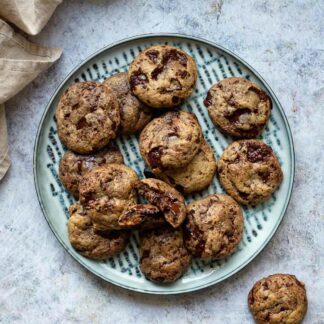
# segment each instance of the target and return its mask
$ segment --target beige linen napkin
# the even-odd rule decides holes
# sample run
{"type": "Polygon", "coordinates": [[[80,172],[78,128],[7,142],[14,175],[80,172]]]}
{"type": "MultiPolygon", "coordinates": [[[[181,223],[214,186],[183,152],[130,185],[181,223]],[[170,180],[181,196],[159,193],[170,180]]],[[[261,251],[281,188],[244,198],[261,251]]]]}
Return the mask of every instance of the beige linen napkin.
{"type": "Polygon", "coordinates": [[[31,43],[15,32],[10,26],[0,19],[0,106],[0,180],[1,180],[9,166],[6,123],[3,103],[13,96],[35,78],[38,74],[46,69],[61,57],[62,50],[48,48],[31,43]]]}
{"type": "Polygon", "coordinates": [[[34,35],[38,34],[48,21],[52,14],[56,8],[63,0],[0,0],[0,16],[6,20],[14,24],[24,31],[29,34],[34,35]]]}

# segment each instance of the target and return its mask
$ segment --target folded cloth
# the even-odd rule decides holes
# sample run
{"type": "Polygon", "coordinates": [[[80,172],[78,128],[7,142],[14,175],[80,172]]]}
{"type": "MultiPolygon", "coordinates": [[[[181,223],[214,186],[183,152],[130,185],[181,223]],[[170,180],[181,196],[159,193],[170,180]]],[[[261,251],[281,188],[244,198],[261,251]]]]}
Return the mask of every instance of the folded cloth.
{"type": "Polygon", "coordinates": [[[63,0],[0,0],[0,16],[6,20],[14,24],[18,27],[24,31],[29,34],[34,35],[38,34],[48,21],[52,14],[56,8],[63,0]]]}
{"type": "MultiPolygon", "coordinates": [[[[31,43],[17,33],[6,23],[0,19],[0,104],[2,104],[13,96],[34,79],[38,74],[46,69],[60,58],[62,51],[59,49],[45,47],[31,43]]],[[[0,110],[0,180],[4,175],[9,166],[6,123],[3,105],[0,110]]]]}

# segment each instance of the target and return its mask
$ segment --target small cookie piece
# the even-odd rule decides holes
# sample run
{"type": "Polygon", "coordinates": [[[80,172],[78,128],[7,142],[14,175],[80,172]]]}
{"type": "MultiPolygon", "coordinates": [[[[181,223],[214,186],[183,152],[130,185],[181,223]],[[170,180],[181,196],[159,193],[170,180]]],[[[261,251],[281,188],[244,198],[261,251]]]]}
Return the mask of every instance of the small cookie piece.
{"type": "Polygon", "coordinates": [[[248,296],[248,302],[249,308],[257,324],[285,324],[283,323],[296,324],[301,323],[307,311],[307,299],[305,285],[297,279],[294,275],[284,274],[274,274],[262,279],[255,283],[248,296]]]}
{"type": "Polygon", "coordinates": [[[243,214],[239,205],[229,196],[222,194],[214,194],[190,203],[187,207],[187,218],[184,231],[185,237],[185,244],[190,253],[195,257],[201,258],[205,260],[215,260],[223,258],[233,253],[240,242],[242,238],[243,230],[243,214]]]}
{"type": "Polygon", "coordinates": [[[283,177],[282,171],[279,163],[271,148],[260,140],[242,140],[234,142],[225,149],[218,163],[218,170],[220,182],[227,193],[240,203],[246,205],[250,204],[255,205],[268,199],[271,195],[278,187],[282,181],[283,177]]]}
{"type": "Polygon", "coordinates": [[[185,194],[189,194],[194,192],[198,192],[206,188],[212,181],[216,171],[217,165],[215,157],[212,149],[208,143],[203,139],[200,147],[197,153],[187,166],[180,168],[169,170],[158,174],[157,176],[161,179],[177,189],[179,191],[185,194]]]}
{"type": "Polygon", "coordinates": [[[141,154],[145,162],[151,169],[155,173],[161,172],[165,170],[182,167],[188,164],[193,158],[199,150],[202,140],[202,132],[196,116],[192,113],[181,111],[169,112],[158,118],[153,119],[143,130],[140,135],[139,145],[141,154]]]}
{"type": "Polygon", "coordinates": [[[119,218],[118,223],[121,228],[129,229],[138,228],[142,230],[158,228],[162,226],[167,224],[163,214],[158,208],[152,205],[148,204],[138,204],[129,207],[125,209],[119,218]]]}
{"type": "Polygon", "coordinates": [[[69,86],[61,97],[56,110],[56,114],[58,133],[61,141],[71,150],[83,154],[91,153],[102,148],[109,143],[109,141],[115,138],[120,121],[120,116],[118,102],[114,94],[105,86],[97,82],[90,81],[76,83],[69,86]]]}
{"type": "Polygon", "coordinates": [[[122,134],[133,134],[141,131],[152,118],[152,110],[143,103],[136,98],[131,92],[129,82],[128,75],[125,71],[124,73],[118,73],[113,75],[104,81],[103,84],[107,86],[112,92],[114,92],[118,100],[120,111],[120,116],[121,120],[120,125],[120,130],[122,134]]]}
{"type": "Polygon", "coordinates": [[[81,254],[86,257],[93,259],[107,259],[123,251],[127,246],[130,234],[122,231],[98,231],[94,229],[90,218],[79,204],[75,204],[70,206],[69,210],[70,216],[68,223],[68,235],[72,246],[81,254]]]}
{"type": "Polygon", "coordinates": [[[191,261],[191,258],[183,243],[183,235],[181,230],[175,230],[169,227],[164,227],[159,229],[148,231],[140,232],[140,268],[145,277],[153,281],[164,283],[173,282],[182,276],[187,270],[191,261]]]}
{"type": "Polygon", "coordinates": [[[137,203],[137,195],[134,186],[138,179],[137,175],[134,170],[122,164],[106,164],[106,165],[98,167],[85,174],[79,185],[79,192],[80,202],[92,220],[96,229],[105,230],[116,230],[120,229],[118,222],[119,217],[125,209],[137,203]]]}
{"type": "Polygon", "coordinates": [[[78,200],[79,192],[78,187],[81,179],[85,173],[89,171],[98,166],[111,163],[123,164],[124,160],[122,155],[117,146],[111,142],[104,148],[95,154],[89,155],[83,155],[68,151],[65,153],[60,161],[59,170],[59,176],[61,181],[67,190],[78,200]]]}
{"type": "Polygon", "coordinates": [[[154,108],[171,108],[178,105],[191,94],[197,79],[197,68],[193,58],[183,51],[174,47],[166,45],[155,45],[140,52],[130,65],[129,70],[129,75],[131,90],[141,101],[154,108]]]}
{"type": "Polygon", "coordinates": [[[186,209],[185,202],[183,196],[179,192],[169,185],[162,181],[157,179],[150,178],[148,179],[144,179],[136,183],[135,187],[137,190],[139,195],[143,197],[147,200],[153,205],[157,207],[163,213],[166,220],[172,227],[177,228],[182,224],[186,216],[186,209]]]}
{"type": "Polygon", "coordinates": [[[224,133],[237,138],[252,138],[256,137],[260,134],[268,120],[272,109],[272,103],[270,98],[267,93],[254,83],[246,79],[234,77],[230,77],[223,80],[212,86],[208,92],[207,96],[204,103],[208,110],[209,115],[215,125],[224,133]]]}

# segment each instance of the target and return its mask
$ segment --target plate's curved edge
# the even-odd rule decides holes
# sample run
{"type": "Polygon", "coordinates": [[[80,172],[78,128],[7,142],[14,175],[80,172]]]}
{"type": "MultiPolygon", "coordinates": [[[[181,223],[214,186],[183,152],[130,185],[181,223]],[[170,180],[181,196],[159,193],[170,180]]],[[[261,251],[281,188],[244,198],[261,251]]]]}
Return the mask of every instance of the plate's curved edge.
{"type": "Polygon", "coordinates": [[[289,125],[288,120],[283,108],[274,92],[269,85],[259,73],[243,59],[231,51],[214,42],[198,37],[174,33],[152,33],[150,34],[138,35],[120,40],[104,47],[98,50],[89,56],[74,68],[61,82],[50,99],[42,115],[37,131],[34,145],[33,156],[33,175],[36,193],[43,214],[48,224],[56,238],[68,253],[79,263],[88,270],[105,281],[113,284],[117,286],[137,292],[149,294],[164,295],[179,294],[191,292],[206,288],[227,279],[241,270],[251,262],[265,248],[272,238],[280,225],[285,214],[291,198],[293,185],[295,176],[295,152],[291,129],[289,125]],[[170,291],[159,291],[140,289],[129,286],[123,284],[104,277],[84,263],[77,253],[71,250],[60,238],[53,228],[51,223],[48,218],[40,194],[36,174],[36,164],[38,144],[42,125],[49,109],[51,105],[61,88],[74,73],[98,55],[104,52],[122,44],[144,38],[157,38],[162,37],[180,38],[190,40],[194,40],[214,47],[224,52],[233,57],[247,67],[258,77],[274,99],[282,116],[287,130],[290,147],[291,167],[291,174],[288,192],[289,193],[279,218],[273,229],[267,239],[253,255],[238,267],[224,276],[200,286],[182,290],[170,291]]]}

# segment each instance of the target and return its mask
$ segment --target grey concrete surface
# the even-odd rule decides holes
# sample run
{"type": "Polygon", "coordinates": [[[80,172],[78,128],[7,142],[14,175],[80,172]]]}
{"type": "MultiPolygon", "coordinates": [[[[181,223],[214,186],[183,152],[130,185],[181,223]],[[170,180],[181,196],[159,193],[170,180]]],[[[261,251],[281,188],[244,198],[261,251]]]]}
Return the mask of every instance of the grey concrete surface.
{"type": "Polygon", "coordinates": [[[309,301],[309,309],[304,323],[317,324],[324,322],[324,104],[324,2],[320,0],[278,0],[274,1],[258,0],[199,0],[66,0],[57,10],[45,28],[37,37],[28,37],[36,42],[64,49],[64,54],[57,64],[44,73],[6,104],[12,167],[0,185],[0,323],[227,323],[232,324],[253,322],[247,308],[247,294],[254,281],[266,275],[279,272],[292,273],[306,283],[309,301]],[[284,220],[271,242],[258,257],[243,270],[224,282],[196,293],[177,296],[148,296],[127,291],[104,282],[85,270],[68,255],[51,232],[41,212],[34,189],[32,170],[32,154],[37,127],[46,104],[56,88],[71,69],[93,52],[110,43],[129,36],[149,32],[175,32],[198,36],[217,42],[238,54],[254,67],[269,83],[281,102],[291,125],[296,151],[296,177],[291,201],[284,220]]]}

